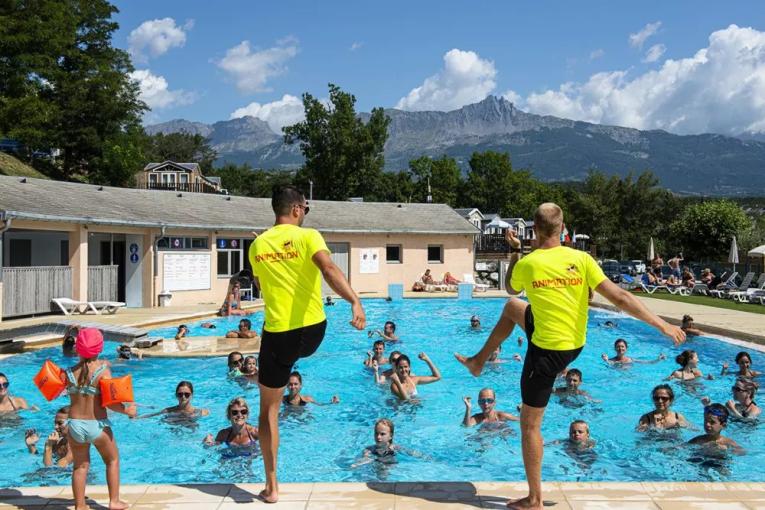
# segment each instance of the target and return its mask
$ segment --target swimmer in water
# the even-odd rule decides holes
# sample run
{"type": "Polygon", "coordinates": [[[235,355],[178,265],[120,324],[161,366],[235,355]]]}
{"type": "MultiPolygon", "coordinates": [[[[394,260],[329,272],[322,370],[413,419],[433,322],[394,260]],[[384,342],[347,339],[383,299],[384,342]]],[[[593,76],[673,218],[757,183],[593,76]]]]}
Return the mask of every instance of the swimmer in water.
{"type": "Polygon", "coordinates": [[[7,413],[14,413],[19,410],[31,409],[30,407],[25,399],[21,397],[15,397],[11,396],[9,388],[10,384],[8,377],[4,374],[0,372],[0,415],[7,413]]]}
{"type": "Polygon", "coordinates": [[[512,421],[520,421],[520,419],[510,413],[496,410],[496,396],[493,388],[485,388],[479,391],[478,399],[478,403],[481,409],[480,413],[471,415],[472,409],[471,397],[466,396],[462,399],[465,405],[465,414],[463,420],[463,426],[470,427],[486,423],[492,423],[512,421]]]}
{"type": "MultiPolygon", "coordinates": [[[[289,377],[287,387],[287,394],[283,398],[283,404],[287,406],[305,406],[310,403],[320,405],[324,405],[324,404],[317,402],[313,397],[301,394],[303,383],[301,374],[294,370],[289,377]]],[[[340,402],[339,398],[336,395],[331,398],[330,404],[336,404],[340,402]]]]}
{"type": "Polygon", "coordinates": [[[739,377],[736,381],[732,388],[733,398],[725,404],[731,416],[739,420],[748,421],[753,421],[761,414],[761,410],[753,400],[759,386],[749,378],[739,377]]]}
{"type": "Polygon", "coordinates": [[[376,421],[374,427],[374,438],[375,444],[365,448],[362,454],[362,458],[350,467],[354,468],[377,461],[387,463],[394,463],[396,453],[402,449],[398,445],[393,445],[393,440],[395,428],[392,421],[385,418],[381,418],[376,421]]]}
{"type": "Polygon", "coordinates": [[[681,328],[686,334],[686,336],[702,336],[704,333],[700,330],[694,326],[694,319],[689,315],[684,315],[682,319],[681,328]]]}
{"type": "Polygon", "coordinates": [[[408,357],[402,354],[396,361],[394,366],[395,370],[391,376],[391,393],[402,400],[408,400],[418,395],[417,386],[421,384],[429,384],[441,380],[441,375],[438,369],[423,351],[417,357],[426,363],[430,369],[432,374],[431,376],[420,376],[412,375],[410,361],[408,357]]]}
{"type": "Polygon", "coordinates": [[[236,331],[233,330],[226,333],[226,338],[254,339],[260,338],[256,332],[251,330],[252,325],[250,319],[241,319],[239,323],[238,328],[236,331]]]}
{"type": "Polygon", "coordinates": [[[188,327],[185,325],[182,325],[178,326],[177,332],[175,336],[175,340],[179,340],[185,337],[188,333],[188,327]]]}
{"type": "Polygon", "coordinates": [[[334,306],[335,304],[331,296],[327,295],[325,299],[325,306],[334,306]]]}
{"type": "Polygon", "coordinates": [[[385,342],[382,340],[376,340],[373,345],[373,350],[367,352],[367,357],[364,362],[364,366],[372,368],[373,366],[373,362],[376,362],[378,366],[389,363],[389,361],[384,355],[385,346],[385,342]]]}
{"type": "Polygon", "coordinates": [[[234,378],[243,375],[241,371],[243,367],[244,357],[242,353],[237,351],[233,351],[227,356],[228,376],[230,378],[234,378]]]}
{"type": "Polygon", "coordinates": [[[595,442],[590,436],[590,431],[588,423],[583,420],[575,420],[570,425],[569,429],[568,446],[576,450],[586,450],[594,448],[595,442]]]}
{"type": "Polygon", "coordinates": [[[600,325],[605,328],[610,329],[617,328],[618,326],[618,324],[610,320],[607,320],[601,324],[600,325]]]}
{"type": "Polygon", "coordinates": [[[258,359],[254,356],[247,356],[244,360],[243,365],[241,371],[241,378],[246,380],[249,382],[254,383],[258,383],[258,359]]]}
{"type": "Polygon", "coordinates": [[[230,426],[220,430],[214,438],[210,433],[204,439],[204,444],[208,446],[219,445],[225,443],[227,446],[237,448],[253,448],[258,445],[259,435],[258,428],[248,423],[249,408],[245,399],[238,397],[231,400],[228,405],[226,411],[226,416],[230,423],[230,426]]]}
{"type": "Polygon", "coordinates": [[[668,384],[662,384],[655,387],[652,391],[652,398],[655,409],[644,414],[639,420],[637,431],[645,431],[651,429],[657,429],[661,430],[681,428],[687,428],[691,426],[682,414],[672,410],[671,406],[674,402],[675,397],[673,389],[668,384]]]}
{"type": "MultiPolygon", "coordinates": [[[[685,350],[675,358],[677,363],[681,366],[681,369],[673,371],[665,380],[677,379],[684,381],[691,381],[705,376],[703,374],[697,367],[699,360],[696,352],[692,350],[685,350]]],[[[710,379],[714,379],[710,374],[707,378],[710,379]]]]}
{"type": "MultiPolygon", "coordinates": [[[[67,424],[69,415],[69,405],[58,409],[54,418],[54,429],[45,442],[43,454],[43,462],[44,466],[49,467],[55,465],[58,467],[66,467],[73,462],[73,456],[68,443],[68,428],[67,424]]],[[[38,452],[36,444],[40,439],[35,429],[28,429],[25,435],[25,443],[30,453],[36,455],[38,452]]]]}
{"type": "Polygon", "coordinates": [[[177,405],[165,408],[161,411],[141,416],[138,418],[147,418],[162,415],[174,415],[182,417],[209,416],[209,409],[197,408],[193,406],[192,401],[194,391],[192,382],[183,380],[179,382],[176,387],[175,394],[178,401],[177,405]]]}
{"type": "MultiPolygon", "coordinates": [[[[374,371],[374,376],[376,384],[383,384],[390,379],[391,376],[394,372],[394,368],[387,369],[381,372],[379,364],[374,360],[372,360],[372,367],[374,371]]],[[[394,366],[396,361],[402,354],[398,351],[392,351],[389,358],[389,363],[394,366]]]]}
{"type": "Polygon", "coordinates": [[[705,434],[695,437],[689,441],[689,444],[696,445],[711,446],[721,450],[726,450],[730,449],[733,453],[740,454],[744,454],[745,450],[732,439],[722,436],[721,433],[727,426],[727,422],[730,414],[724,405],[717,403],[713,403],[704,407],[704,426],[705,434]]]}
{"type": "Polygon", "coordinates": [[[596,402],[601,402],[594,399],[589,393],[579,388],[583,380],[582,372],[579,369],[573,368],[567,370],[565,377],[566,385],[554,389],[553,393],[562,399],[565,399],[569,397],[582,397],[588,400],[596,402]]]}
{"type": "Polygon", "coordinates": [[[627,354],[628,345],[625,339],[619,338],[614,343],[614,349],[616,353],[615,357],[609,358],[605,352],[601,356],[602,360],[612,365],[622,365],[636,363],[640,363],[647,364],[656,363],[662,360],[666,359],[666,357],[663,353],[659,355],[657,359],[653,360],[641,360],[629,357],[627,354]]]}
{"type": "Polygon", "coordinates": [[[480,330],[481,328],[481,323],[480,319],[478,315],[472,315],[470,319],[470,325],[472,330],[480,330]]]}
{"type": "Polygon", "coordinates": [[[205,322],[200,325],[200,327],[207,329],[215,329],[218,327],[214,324],[209,322],[205,322]]]}
{"type": "MultiPolygon", "coordinates": [[[[486,362],[491,363],[497,364],[504,363],[507,361],[500,358],[501,352],[501,344],[489,357],[486,362]]],[[[515,361],[522,362],[523,358],[517,353],[515,353],[512,358],[515,361]]]]}
{"type": "MultiPolygon", "coordinates": [[[[751,378],[760,376],[762,373],[751,369],[752,363],[750,354],[745,351],[741,351],[736,355],[735,360],[736,363],[739,367],[739,371],[734,375],[741,377],[751,378]]],[[[728,375],[729,363],[724,363],[722,366],[722,370],[721,375],[728,375]]]]}
{"type": "Polygon", "coordinates": [[[384,325],[384,329],[382,331],[378,330],[371,331],[367,334],[370,338],[375,334],[381,337],[384,341],[397,342],[401,340],[397,337],[395,333],[396,329],[395,323],[391,321],[387,321],[384,325]]]}

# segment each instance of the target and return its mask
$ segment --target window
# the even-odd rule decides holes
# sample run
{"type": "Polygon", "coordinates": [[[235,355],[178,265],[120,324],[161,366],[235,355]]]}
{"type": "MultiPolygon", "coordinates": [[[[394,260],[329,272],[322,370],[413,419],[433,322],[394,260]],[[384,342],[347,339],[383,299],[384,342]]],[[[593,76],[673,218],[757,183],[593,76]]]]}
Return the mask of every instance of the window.
{"type": "Polygon", "coordinates": [[[60,265],[65,266],[69,265],[69,240],[60,240],[60,265]]]}
{"type": "Polygon", "coordinates": [[[386,245],[386,262],[390,264],[398,264],[402,263],[402,245],[386,245]]]}
{"type": "Polygon", "coordinates": [[[218,277],[229,277],[239,272],[242,268],[244,254],[243,247],[243,241],[240,239],[230,239],[218,238],[216,241],[217,253],[218,277]]]}
{"type": "Polygon", "coordinates": [[[181,173],[179,177],[180,177],[180,183],[183,184],[188,184],[189,180],[189,178],[188,174],[184,173],[181,173]]]}
{"type": "Polygon", "coordinates": [[[428,263],[443,263],[443,245],[428,245],[427,249],[428,253],[428,263]]]}
{"type": "Polygon", "coordinates": [[[29,239],[11,239],[9,242],[9,267],[30,267],[32,264],[32,241],[29,239]]]}
{"type": "Polygon", "coordinates": [[[149,176],[149,180],[150,184],[157,184],[158,182],[158,177],[156,173],[150,173],[149,176]]]}
{"type": "Polygon", "coordinates": [[[166,237],[158,240],[158,250],[208,250],[208,237],[166,237]]]}

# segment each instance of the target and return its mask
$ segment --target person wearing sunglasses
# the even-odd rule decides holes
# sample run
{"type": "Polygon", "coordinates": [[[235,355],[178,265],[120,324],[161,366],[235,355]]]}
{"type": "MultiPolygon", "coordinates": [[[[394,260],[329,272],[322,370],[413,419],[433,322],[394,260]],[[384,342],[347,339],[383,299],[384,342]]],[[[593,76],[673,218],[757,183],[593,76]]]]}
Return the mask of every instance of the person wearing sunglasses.
{"type": "Polygon", "coordinates": [[[252,324],[249,319],[241,319],[238,325],[238,328],[235,332],[234,330],[227,332],[226,337],[227,338],[255,339],[259,338],[258,334],[254,331],[251,330],[252,324]]]}
{"type": "Polygon", "coordinates": [[[470,319],[470,325],[472,330],[480,330],[481,328],[481,323],[480,319],[478,315],[472,315],[470,319]]]}
{"type": "Polygon", "coordinates": [[[259,356],[259,380],[260,402],[259,425],[261,434],[265,476],[265,489],[258,494],[259,499],[274,504],[278,501],[277,463],[279,440],[279,416],[283,395],[295,363],[301,358],[309,357],[316,352],[325,336],[327,321],[322,299],[322,278],[334,293],[351,304],[352,317],[349,325],[358,330],[364,330],[366,323],[365,313],[360,299],[353,290],[341,269],[333,261],[325,241],[317,229],[302,227],[310,209],[303,193],[293,186],[274,187],[272,198],[272,207],[275,217],[274,225],[256,237],[248,251],[255,286],[260,289],[265,305],[265,319],[259,356]]]}
{"type": "MultiPolygon", "coordinates": [[[[73,457],[67,441],[68,431],[69,406],[64,406],[57,411],[54,418],[54,429],[45,442],[43,453],[43,462],[44,466],[49,467],[54,465],[54,460],[57,467],[66,467],[73,462],[73,457]]],[[[36,455],[38,452],[36,445],[39,439],[36,429],[28,429],[25,435],[25,443],[30,453],[36,455]]]]}
{"type": "Polygon", "coordinates": [[[751,421],[755,419],[761,414],[761,410],[754,401],[754,396],[759,386],[750,379],[740,376],[732,387],[733,398],[725,404],[732,417],[741,420],[751,421]]]}
{"type": "Polygon", "coordinates": [[[249,411],[249,407],[245,399],[240,397],[236,397],[229,402],[226,411],[226,416],[231,425],[219,431],[214,438],[211,433],[204,438],[204,443],[209,446],[224,444],[232,448],[245,452],[252,452],[254,448],[258,445],[259,437],[259,433],[258,428],[248,423],[249,411]]]}
{"type": "Polygon", "coordinates": [[[177,384],[175,392],[178,403],[177,405],[168,407],[158,412],[140,416],[139,418],[147,418],[162,415],[171,415],[178,418],[188,418],[200,416],[209,416],[209,410],[204,408],[197,408],[193,406],[192,401],[194,391],[193,384],[189,381],[182,380],[177,384]]]}
{"type": "Polygon", "coordinates": [[[667,384],[660,384],[653,389],[651,394],[655,409],[642,415],[637,426],[637,431],[646,431],[650,429],[657,429],[664,430],[669,429],[686,428],[691,426],[683,415],[671,409],[675,396],[672,387],[667,384]]]}
{"type": "Polygon", "coordinates": [[[491,388],[483,388],[478,395],[478,403],[481,409],[481,413],[471,414],[472,408],[471,397],[466,396],[462,399],[465,405],[465,414],[463,420],[463,425],[467,427],[489,423],[494,423],[512,421],[519,421],[519,418],[509,413],[496,410],[496,398],[495,391],[491,388]]]}
{"type": "Polygon", "coordinates": [[[232,351],[228,356],[227,360],[228,374],[227,374],[229,378],[234,378],[239,377],[243,375],[241,370],[243,367],[244,357],[242,353],[238,351],[232,351]]]}
{"type": "Polygon", "coordinates": [[[5,374],[0,373],[0,415],[7,413],[13,413],[19,410],[29,409],[29,406],[24,398],[11,396],[9,388],[10,384],[9,380],[5,374]]]}

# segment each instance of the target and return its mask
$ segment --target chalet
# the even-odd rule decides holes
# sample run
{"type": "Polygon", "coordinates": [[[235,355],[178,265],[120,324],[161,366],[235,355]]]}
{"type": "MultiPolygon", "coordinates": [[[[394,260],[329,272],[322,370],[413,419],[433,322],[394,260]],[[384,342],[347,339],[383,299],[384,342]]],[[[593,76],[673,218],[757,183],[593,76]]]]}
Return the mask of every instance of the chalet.
{"type": "Polygon", "coordinates": [[[138,189],[145,189],[203,193],[225,193],[221,185],[220,177],[214,176],[204,176],[198,163],[179,163],[172,161],[166,161],[159,163],[150,163],[135,177],[138,189]]]}

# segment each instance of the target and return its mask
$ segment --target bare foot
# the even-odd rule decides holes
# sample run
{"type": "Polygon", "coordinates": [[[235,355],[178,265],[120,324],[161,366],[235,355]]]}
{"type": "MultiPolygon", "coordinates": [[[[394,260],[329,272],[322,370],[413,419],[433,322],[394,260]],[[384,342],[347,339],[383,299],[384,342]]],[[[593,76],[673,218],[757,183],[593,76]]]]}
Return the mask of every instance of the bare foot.
{"type": "Polygon", "coordinates": [[[115,501],[110,501],[109,506],[109,510],[124,510],[128,508],[129,504],[123,501],[119,500],[115,501]]]}
{"type": "Polygon", "coordinates": [[[267,503],[278,503],[278,495],[275,491],[269,492],[265,489],[258,494],[258,498],[267,503]]]}
{"type": "Polygon", "coordinates": [[[479,365],[474,356],[469,358],[455,352],[455,357],[459,362],[465,366],[472,375],[476,377],[480,375],[483,369],[483,365],[479,365]]]}
{"type": "Polygon", "coordinates": [[[532,503],[529,497],[526,497],[521,499],[508,501],[506,505],[508,508],[516,510],[544,510],[542,502],[532,503]]]}

